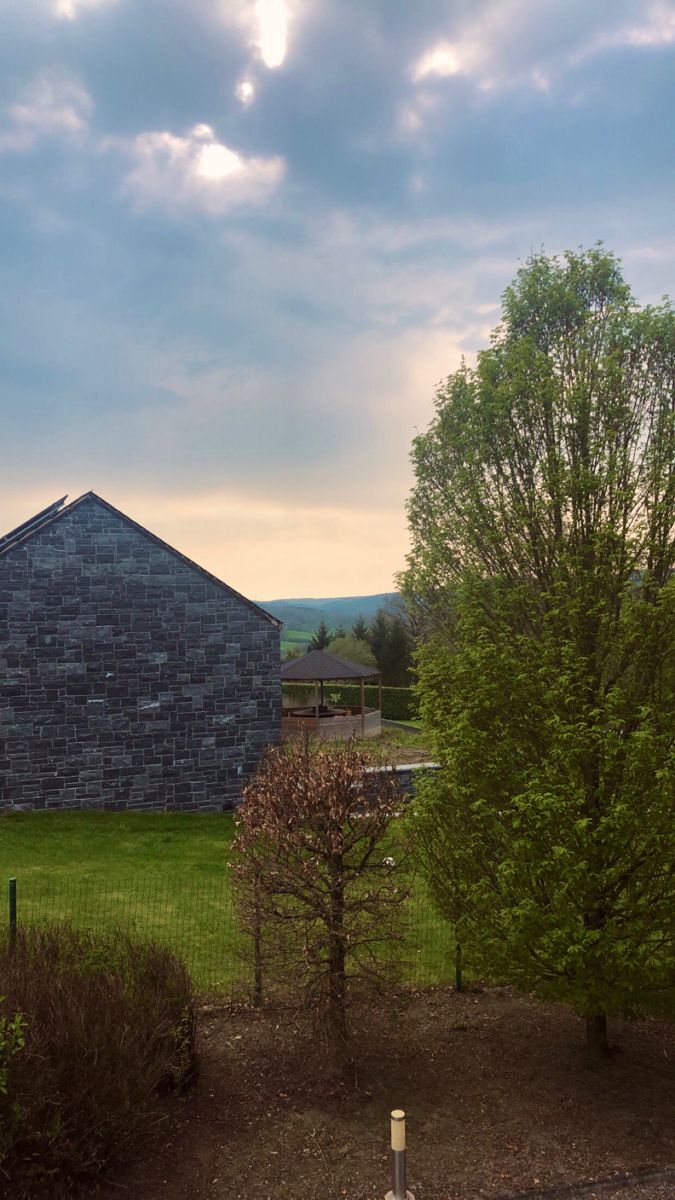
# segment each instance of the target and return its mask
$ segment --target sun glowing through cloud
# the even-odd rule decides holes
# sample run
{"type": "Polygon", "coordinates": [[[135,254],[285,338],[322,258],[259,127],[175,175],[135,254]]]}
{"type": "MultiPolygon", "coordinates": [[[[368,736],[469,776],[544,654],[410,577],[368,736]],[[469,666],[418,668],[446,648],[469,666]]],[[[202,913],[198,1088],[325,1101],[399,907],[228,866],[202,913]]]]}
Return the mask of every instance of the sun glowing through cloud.
{"type": "Polygon", "coordinates": [[[457,49],[448,42],[441,42],[431,49],[418,60],[412,71],[412,78],[416,82],[430,76],[444,77],[453,75],[462,71],[463,65],[457,49]]]}
{"type": "Polygon", "coordinates": [[[212,127],[204,123],[198,123],[184,136],[165,130],[145,131],[130,139],[110,139],[107,149],[131,159],[132,166],[123,184],[123,193],[132,197],[140,209],[161,208],[168,212],[197,211],[213,216],[220,216],[241,205],[258,205],[267,202],[283,179],[286,163],[279,157],[248,157],[219,142],[212,127]]]}
{"type": "Polygon", "coordinates": [[[242,170],[243,164],[241,158],[235,153],[222,144],[212,143],[203,147],[199,155],[197,169],[199,174],[207,179],[220,180],[242,170]]]}
{"type": "Polygon", "coordinates": [[[287,5],[284,0],[257,0],[255,13],[258,24],[258,35],[256,43],[264,63],[269,68],[279,67],[285,59],[287,50],[287,31],[289,14],[287,5]]]}
{"type": "Polygon", "coordinates": [[[252,81],[248,79],[242,79],[237,83],[235,90],[235,94],[239,100],[245,107],[252,103],[255,97],[255,87],[252,81]]]}

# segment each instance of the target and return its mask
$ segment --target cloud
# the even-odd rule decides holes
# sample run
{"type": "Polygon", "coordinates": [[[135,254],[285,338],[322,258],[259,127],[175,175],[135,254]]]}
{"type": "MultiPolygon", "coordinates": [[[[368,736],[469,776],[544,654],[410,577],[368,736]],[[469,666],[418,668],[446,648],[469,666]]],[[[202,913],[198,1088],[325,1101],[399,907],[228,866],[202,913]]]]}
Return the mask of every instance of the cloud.
{"type": "Polygon", "coordinates": [[[52,15],[57,18],[71,21],[76,19],[85,10],[98,8],[117,1],[115,0],[52,0],[51,7],[52,15]]]}
{"type": "Polygon", "coordinates": [[[291,19],[296,19],[303,0],[219,0],[218,14],[222,22],[237,29],[253,51],[254,57],[272,71],[278,68],[285,62],[288,50],[288,35],[291,19]]]}
{"type": "Polygon", "coordinates": [[[17,0],[7,8],[0,46],[0,136],[5,153],[0,162],[0,215],[4,288],[0,290],[0,320],[6,348],[0,381],[3,456],[0,503],[7,529],[65,491],[97,490],[250,595],[357,592],[384,589],[403,560],[409,441],[431,419],[435,382],[487,342],[499,315],[499,296],[531,249],[557,250],[603,238],[626,260],[626,274],[640,299],[657,301],[672,276],[674,256],[666,143],[673,100],[669,8],[635,0],[589,5],[587,0],[472,0],[471,4],[370,0],[285,0],[273,43],[273,9],[259,9],[255,0],[129,0],[96,9],[77,0],[56,21],[54,0],[17,0]],[[603,55],[577,69],[572,56],[590,45],[603,55]]]}
{"type": "MultiPolygon", "coordinates": [[[[424,88],[454,77],[462,77],[472,83],[479,93],[486,94],[520,88],[546,92],[555,84],[560,84],[570,69],[603,51],[625,47],[640,48],[666,47],[675,43],[675,5],[672,0],[660,0],[641,6],[626,0],[617,0],[611,9],[612,22],[608,25],[606,8],[568,0],[568,12],[563,5],[533,5],[530,0],[491,0],[483,5],[475,5],[470,19],[453,23],[450,19],[409,66],[408,73],[419,98],[424,88]]],[[[422,121],[413,101],[412,110],[419,117],[408,124],[417,128],[422,121]]]]}
{"type": "Polygon", "coordinates": [[[219,216],[240,205],[258,205],[267,201],[280,184],[285,172],[285,162],[279,157],[246,157],[218,141],[211,126],[198,123],[184,137],[167,131],[150,131],[141,133],[129,140],[109,139],[106,146],[120,149],[131,157],[133,164],[124,181],[124,191],[134,199],[141,209],[158,208],[171,212],[196,211],[212,216],[219,216]]]}
{"type": "Polygon", "coordinates": [[[643,49],[663,48],[675,44],[675,4],[663,0],[647,6],[641,19],[636,22],[626,22],[613,30],[602,31],[574,55],[572,61],[577,64],[606,51],[624,48],[643,49]]]}
{"type": "Polygon", "coordinates": [[[255,7],[255,18],[257,22],[258,30],[255,41],[263,61],[268,68],[277,68],[283,63],[287,52],[287,36],[289,16],[289,11],[285,0],[257,0],[255,7]]]}
{"type": "Polygon", "coordinates": [[[538,86],[537,81],[543,74],[542,60],[555,59],[559,47],[549,44],[547,30],[540,11],[532,6],[530,0],[498,0],[475,9],[471,19],[457,24],[450,37],[437,37],[413,62],[408,72],[414,84],[419,85],[458,76],[469,78],[482,92],[516,86],[538,86]]]}
{"type": "Polygon", "coordinates": [[[411,68],[411,76],[414,82],[418,82],[430,76],[444,77],[454,75],[466,70],[469,64],[466,60],[466,51],[463,59],[459,48],[446,41],[440,41],[424,53],[411,68]]]}
{"type": "Polygon", "coordinates": [[[76,78],[61,70],[55,69],[42,72],[27,85],[18,100],[8,106],[5,114],[6,126],[4,131],[0,130],[0,151],[22,152],[29,150],[42,138],[61,138],[73,141],[79,140],[87,128],[92,102],[85,88],[76,78]]]}
{"type": "Polygon", "coordinates": [[[655,47],[675,44],[675,6],[666,3],[652,5],[646,20],[635,25],[628,26],[618,34],[627,45],[634,46],[655,47]]]}

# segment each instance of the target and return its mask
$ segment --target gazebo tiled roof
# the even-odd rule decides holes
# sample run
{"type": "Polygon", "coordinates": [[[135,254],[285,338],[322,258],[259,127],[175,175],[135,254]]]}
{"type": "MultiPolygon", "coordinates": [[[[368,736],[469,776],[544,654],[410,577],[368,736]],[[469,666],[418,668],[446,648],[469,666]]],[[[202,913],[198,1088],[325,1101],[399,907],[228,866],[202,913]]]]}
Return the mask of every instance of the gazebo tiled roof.
{"type": "Polygon", "coordinates": [[[320,650],[312,650],[299,658],[286,661],[281,666],[281,681],[312,681],[358,679],[370,678],[380,674],[379,668],[355,663],[320,650]]]}

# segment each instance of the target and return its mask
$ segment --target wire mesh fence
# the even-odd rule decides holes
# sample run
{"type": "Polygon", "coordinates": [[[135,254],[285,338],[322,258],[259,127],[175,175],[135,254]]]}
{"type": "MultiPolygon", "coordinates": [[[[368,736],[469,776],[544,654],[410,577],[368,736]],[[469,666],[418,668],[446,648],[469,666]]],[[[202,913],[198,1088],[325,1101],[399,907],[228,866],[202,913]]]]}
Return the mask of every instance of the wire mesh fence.
{"type": "MultiPolygon", "coordinates": [[[[253,991],[253,973],[247,938],[241,926],[227,873],[215,878],[198,878],[150,872],[134,880],[102,880],[96,877],[47,879],[27,874],[6,891],[6,921],[19,925],[67,922],[79,928],[99,931],[120,930],[167,946],[186,962],[198,990],[226,1000],[249,1000],[253,991]]],[[[406,903],[404,943],[396,950],[401,986],[418,987],[455,982],[456,950],[453,927],[437,915],[425,894],[414,894],[406,903]]]]}

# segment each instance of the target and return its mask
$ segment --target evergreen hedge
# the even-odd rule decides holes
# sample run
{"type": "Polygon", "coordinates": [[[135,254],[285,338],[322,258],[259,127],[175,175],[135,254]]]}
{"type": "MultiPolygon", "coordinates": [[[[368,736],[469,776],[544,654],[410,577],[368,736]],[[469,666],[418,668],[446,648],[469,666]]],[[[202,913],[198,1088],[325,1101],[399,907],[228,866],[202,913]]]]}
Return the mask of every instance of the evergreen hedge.
{"type": "MultiPolygon", "coordinates": [[[[405,721],[418,719],[418,700],[411,688],[397,687],[382,687],[382,715],[384,719],[405,721]]],[[[360,686],[356,685],[326,682],[324,686],[324,702],[338,706],[355,707],[360,706],[360,686]]],[[[294,706],[308,705],[314,701],[314,687],[310,684],[285,684],[283,686],[283,696],[290,698],[294,706]]],[[[367,685],[364,690],[366,707],[378,708],[378,687],[367,685]]]]}

